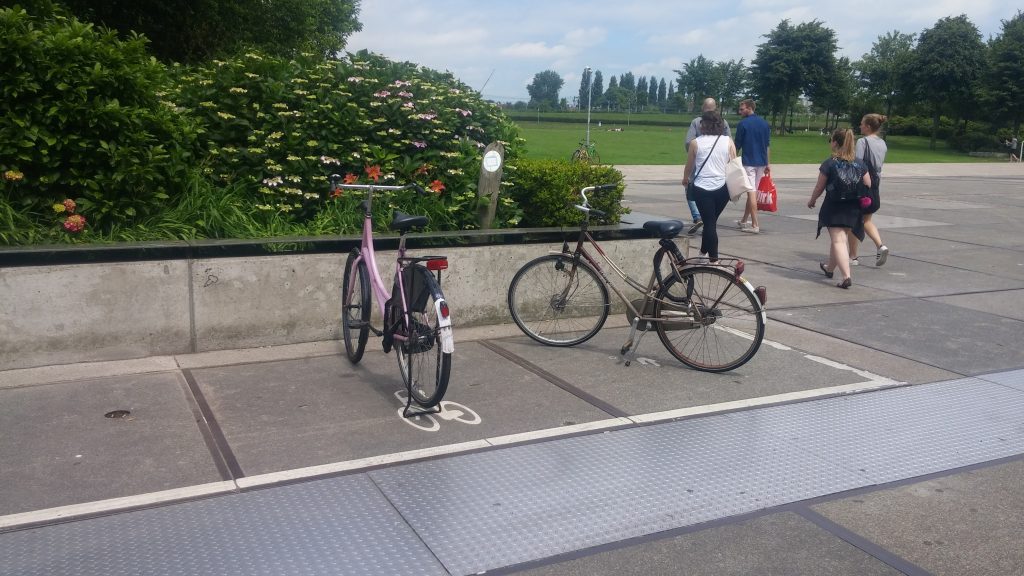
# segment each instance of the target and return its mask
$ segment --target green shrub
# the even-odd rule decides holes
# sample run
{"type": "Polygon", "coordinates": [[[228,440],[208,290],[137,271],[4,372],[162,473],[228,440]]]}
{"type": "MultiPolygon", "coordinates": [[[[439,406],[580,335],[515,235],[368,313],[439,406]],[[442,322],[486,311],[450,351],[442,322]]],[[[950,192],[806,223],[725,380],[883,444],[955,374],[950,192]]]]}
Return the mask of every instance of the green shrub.
{"type": "Polygon", "coordinates": [[[594,224],[617,224],[622,214],[629,212],[621,206],[624,189],[622,174],[610,166],[600,166],[564,160],[521,160],[516,167],[510,184],[509,193],[523,209],[524,215],[521,226],[526,227],[576,226],[583,218],[583,213],[573,207],[581,201],[579,191],[586,186],[609,184],[618,184],[617,189],[598,192],[588,196],[592,207],[606,212],[606,217],[591,219],[594,224]]]}
{"type": "MultiPolygon", "coordinates": [[[[483,147],[492,141],[500,141],[506,146],[506,165],[515,164],[521,145],[517,128],[497,108],[451,76],[366,53],[326,61],[309,56],[291,60],[250,52],[228,60],[219,60],[193,69],[177,68],[178,84],[171,98],[203,121],[202,142],[209,154],[203,169],[220,184],[240,184],[255,209],[287,214],[296,222],[315,222],[318,230],[326,225],[319,211],[335,212],[338,199],[328,199],[328,177],[332,172],[362,183],[401,184],[416,182],[432,192],[426,197],[407,195],[387,200],[404,211],[427,214],[435,231],[476,228],[476,189],[483,147]]],[[[515,224],[516,211],[508,208],[499,211],[496,226],[515,224]]],[[[383,228],[390,220],[381,218],[377,224],[383,228]]],[[[342,232],[357,232],[359,226],[342,232]]]]}
{"type": "Polygon", "coordinates": [[[985,151],[997,151],[1006,148],[992,133],[975,130],[971,130],[966,133],[961,133],[955,134],[948,139],[948,144],[955,149],[966,152],[985,151]]]}
{"type": "Polygon", "coordinates": [[[138,37],[120,41],[113,32],[96,29],[73,18],[58,16],[35,18],[19,8],[0,8],[0,171],[16,171],[24,176],[16,188],[6,179],[0,181],[0,188],[8,205],[35,220],[39,226],[49,226],[53,204],[71,197],[91,229],[108,230],[115,224],[139,220],[159,212],[177,191],[188,164],[193,162],[193,124],[158,96],[169,83],[165,68],[146,53],[145,40],[138,37]]]}

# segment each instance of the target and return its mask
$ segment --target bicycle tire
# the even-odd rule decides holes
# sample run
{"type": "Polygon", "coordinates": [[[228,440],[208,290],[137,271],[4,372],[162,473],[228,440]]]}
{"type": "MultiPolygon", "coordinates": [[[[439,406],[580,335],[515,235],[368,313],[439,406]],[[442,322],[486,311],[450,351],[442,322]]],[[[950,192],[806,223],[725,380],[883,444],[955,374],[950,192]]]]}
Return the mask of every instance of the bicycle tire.
{"type": "Polygon", "coordinates": [[[368,271],[365,261],[356,261],[360,254],[359,249],[354,249],[348,256],[343,278],[342,293],[342,338],[344,342],[347,356],[352,363],[358,363],[362,358],[368,338],[371,312],[371,289],[368,271]]]}
{"type": "Polygon", "coordinates": [[[451,371],[451,353],[443,349],[452,347],[450,323],[443,327],[438,314],[439,305],[444,299],[439,286],[431,273],[424,267],[417,265],[406,268],[404,282],[409,296],[406,301],[409,305],[409,326],[411,330],[407,332],[405,323],[401,323],[401,335],[406,337],[405,341],[396,340],[395,349],[400,371],[408,393],[413,402],[425,408],[431,408],[441,401],[447,389],[451,371]]]}
{"type": "Polygon", "coordinates": [[[710,267],[697,267],[683,270],[679,278],[672,276],[668,277],[656,296],[654,315],[664,320],[654,323],[660,339],[668,351],[687,366],[705,372],[724,372],[738,368],[751,359],[759,348],[764,336],[765,326],[763,309],[753,289],[744,281],[739,281],[731,271],[710,267]]]}
{"type": "Polygon", "coordinates": [[[515,274],[509,287],[507,299],[510,312],[515,323],[530,338],[547,345],[565,347],[582,343],[593,337],[602,327],[608,317],[610,305],[608,290],[594,269],[587,263],[565,254],[551,254],[531,260],[515,274]]]}
{"type": "Polygon", "coordinates": [[[592,164],[596,164],[601,165],[600,155],[596,151],[588,152],[588,162],[592,164]]]}
{"type": "Polygon", "coordinates": [[[574,151],[572,157],[572,161],[590,162],[590,158],[587,150],[581,148],[574,151]]]}

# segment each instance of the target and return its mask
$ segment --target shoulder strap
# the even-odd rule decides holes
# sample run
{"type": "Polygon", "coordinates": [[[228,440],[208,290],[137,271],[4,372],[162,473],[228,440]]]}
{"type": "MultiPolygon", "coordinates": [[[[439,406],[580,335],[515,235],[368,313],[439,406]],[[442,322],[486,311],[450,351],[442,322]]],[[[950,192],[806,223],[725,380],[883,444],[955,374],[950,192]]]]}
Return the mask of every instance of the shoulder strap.
{"type": "Polygon", "coordinates": [[[702,169],[709,159],[709,158],[721,136],[722,135],[717,135],[716,139],[708,153],[704,161],[695,173],[693,178],[695,181],[697,177],[702,169]]]}

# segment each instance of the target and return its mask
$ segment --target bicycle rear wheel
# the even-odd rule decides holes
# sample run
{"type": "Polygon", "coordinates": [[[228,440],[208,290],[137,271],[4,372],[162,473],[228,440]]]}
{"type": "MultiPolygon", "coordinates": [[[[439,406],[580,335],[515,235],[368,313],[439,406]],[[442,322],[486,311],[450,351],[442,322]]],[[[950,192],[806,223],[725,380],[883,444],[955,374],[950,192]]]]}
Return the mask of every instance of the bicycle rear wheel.
{"type": "Polygon", "coordinates": [[[541,343],[554,346],[572,346],[588,340],[600,330],[608,316],[610,303],[607,289],[595,271],[584,261],[575,261],[571,255],[551,254],[532,260],[517,272],[510,285],[507,300],[513,320],[526,335],[541,343]]]}
{"type": "Polygon", "coordinates": [[[417,404],[427,409],[438,404],[445,394],[450,379],[452,338],[450,321],[447,317],[447,304],[433,276],[424,268],[418,266],[407,268],[406,289],[409,294],[407,301],[410,314],[408,331],[402,322],[399,335],[405,337],[404,342],[396,339],[395,348],[398,364],[410,398],[417,404]],[[446,317],[442,322],[441,313],[446,317]]]}
{"type": "Polygon", "coordinates": [[[590,157],[588,151],[584,148],[579,149],[575,150],[572,156],[572,161],[577,161],[590,163],[590,157]]]}
{"type": "Polygon", "coordinates": [[[343,300],[342,317],[342,335],[347,355],[352,363],[358,363],[363,355],[368,338],[371,309],[371,289],[368,271],[365,261],[356,261],[360,254],[358,249],[354,249],[348,257],[343,278],[342,295],[343,300]]]}
{"type": "Polygon", "coordinates": [[[709,266],[685,269],[681,274],[681,281],[673,276],[667,278],[657,297],[654,314],[664,320],[655,324],[659,337],[670,353],[686,365],[701,371],[722,372],[736,369],[751,359],[758,350],[765,332],[764,316],[761,304],[749,284],[739,281],[728,271],[709,266]]]}

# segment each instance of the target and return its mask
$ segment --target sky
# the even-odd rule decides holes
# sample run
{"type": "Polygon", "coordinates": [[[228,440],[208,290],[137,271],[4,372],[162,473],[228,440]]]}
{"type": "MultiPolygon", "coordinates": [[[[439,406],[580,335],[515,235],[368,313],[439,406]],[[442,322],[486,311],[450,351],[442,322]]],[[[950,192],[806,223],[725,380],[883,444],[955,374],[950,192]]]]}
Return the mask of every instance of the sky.
{"type": "Polygon", "coordinates": [[[658,0],[518,0],[496,1],[464,0],[360,0],[359,20],[364,29],[348,38],[346,51],[366,49],[399,61],[407,61],[440,71],[448,71],[488,99],[502,102],[529,101],[527,86],[538,72],[554,69],[565,82],[560,94],[571,101],[578,93],[585,66],[601,72],[607,89],[609,77],[631,72],[637,77],[674,80],[683,65],[699,55],[714,61],[740,60],[749,66],[765,36],[785,18],[795,25],[817,19],[837,33],[838,55],[859,61],[881,35],[891,31],[918,34],[944,17],[965,14],[981,32],[983,42],[1000,33],[1003,21],[1015,16],[1019,7],[1008,0],[848,0],[841,2],[786,0],[741,0],[735,3],[658,0]]]}

